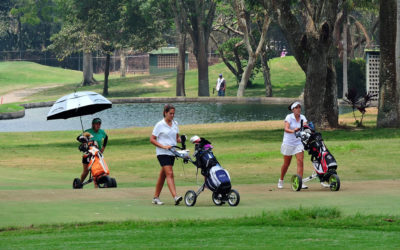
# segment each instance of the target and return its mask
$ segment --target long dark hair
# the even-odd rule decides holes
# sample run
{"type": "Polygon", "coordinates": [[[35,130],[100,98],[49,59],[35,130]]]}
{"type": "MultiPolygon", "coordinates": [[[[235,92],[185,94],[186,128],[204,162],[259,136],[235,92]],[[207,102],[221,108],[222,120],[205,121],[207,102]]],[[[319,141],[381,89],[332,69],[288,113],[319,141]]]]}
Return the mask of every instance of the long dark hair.
{"type": "Polygon", "coordinates": [[[164,107],[163,113],[163,117],[165,117],[165,114],[169,112],[169,111],[173,109],[174,111],[175,109],[175,107],[174,106],[170,104],[166,104],[164,107]]]}

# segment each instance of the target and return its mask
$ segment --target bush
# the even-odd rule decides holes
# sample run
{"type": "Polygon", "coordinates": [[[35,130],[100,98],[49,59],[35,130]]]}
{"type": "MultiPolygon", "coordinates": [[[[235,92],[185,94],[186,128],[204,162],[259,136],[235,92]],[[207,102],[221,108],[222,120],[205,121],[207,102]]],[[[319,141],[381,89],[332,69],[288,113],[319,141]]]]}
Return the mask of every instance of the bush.
{"type": "MultiPolygon", "coordinates": [[[[348,72],[348,89],[355,88],[360,96],[364,96],[366,93],[366,61],[362,58],[358,58],[349,61],[348,72]]],[[[343,67],[341,61],[337,61],[335,65],[336,69],[337,76],[338,98],[343,98],[343,67]]]]}

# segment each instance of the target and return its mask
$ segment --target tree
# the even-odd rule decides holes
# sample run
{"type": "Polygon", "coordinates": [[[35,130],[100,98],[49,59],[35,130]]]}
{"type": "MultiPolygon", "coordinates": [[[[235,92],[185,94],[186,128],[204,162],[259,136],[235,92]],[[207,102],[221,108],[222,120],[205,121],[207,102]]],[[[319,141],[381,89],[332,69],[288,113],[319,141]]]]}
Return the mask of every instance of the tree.
{"type": "Polygon", "coordinates": [[[93,65],[92,52],[97,51],[101,45],[101,40],[96,33],[88,33],[84,28],[83,24],[70,15],[64,21],[63,26],[59,32],[51,37],[52,44],[48,46],[48,49],[56,53],[57,58],[60,60],[64,60],[68,56],[74,53],[83,53],[83,75],[82,86],[87,86],[98,82],[93,78],[93,65]]]}
{"type": "Polygon", "coordinates": [[[185,89],[185,73],[186,67],[185,69],[186,55],[186,34],[185,23],[184,25],[185,20],[182,14],[182,6],[179,0],[171,0],[171,6],[174,16],[174,21],[176,29],[176,41],[178,49],[178,61],[177,68],[176,91],[176,96],[186,96],[185,89]]]}
{"type": "Polygon", "coordinates": [[[380,63],[379,86],[379,100],[377,126],[380,127],[400,127],[399,100],[399,93],[396,74],[396,60],[400,60],[396,56],[396,35],[397,9],[396,0],[380,0],[379,22],[380,48],[380,63]]]}
{"type": "Polygon", "coordinates": [[[235,0],[233,3],[237,16],[238,20],[238,25],[243,33],[244,35],[244,43],[246,48],[249,55],[249,59],[246,67],[242,76],[237,93],[237,96],[241,97],[244,96],[245,88],[254,67],[256,63],[257,58],[261,51],[263,46],[265,46],[265,39],[268,28],[271,20],[267,14],[266,10],[264,10],[260,17],[262,23],[262,27],[260,37],[257,45],[256,40],[253,36],[251,30],[251,22],[250,13],[246,7],[244,0],[235,0]]]}
{"type": "Polygon", "coordinates": [[[287,0],[264,0],[264,7],[271,6],[276,16],[278,22],[287,39],[297,61],[302,69],[306,74],[306,82],[304,92],[304,101],[307,119],[313,121],[316,125],[326,127],[336,127],[338,124],[338,114],[337,93],[336,74],[334,65],[335,51],[333,40],[333,34],[336,20],[340,5],[338,0],[326,0],[316,1],[304,0],[300,2],[287,0]]]}
{"type": "Polygon", "coordinates": [[[123,28],[123,17],[125,9],[124,7],[125,1],[111,0],[89,0],[87,1],[73,0],[77,10],[77,19],[82,22],[87,33],[96,33],[101,41],[101,49],[106,55],[106,60],[104,74],[104,80],[103,95],[108,96],[108,82],[110,66],[110,59],[113,52],[118,46],[118,42],[122,41],[123,28]]]}
{"type": "Polygon", "coordinates": [[[190,36],[193,43],[193,51],[196,58],[198,69],[198,96],[209,96],[208,62],[208,45],[210,34],[212,30],[212,24],[215,16],[216,4],[217,0],[179,0],[182,7],[181,10],[184,19],[184,23],[186,30],[190,36]]]}
{"type": "Polygon", "coordinates": [[[57,8],[58,4],[57,0],[12,0],[13,6],[9,13],[17,22],[18,46],[19,51],[25,48],[34,49],[38,49],[45,50],[50,43],[50,36],[59,30],[60,26],[59,17],[61,11],[57,8]]]}
{"type": "MultiPolygon", "coordinates": [[[[213,32],[211,37],[214,42],[223,61],[230,71],[235,75],[238,85],[241,82],[244,71],[248,65],[249,61],[252,64],[254,60],[249,60],[248,46],[245,45],[245,40],[244,33],[238,24],[238,17],[237,12],[234,7],[236,1],[229,1],[232,3],[227,6],[227,2],[219,2],[217,10],[217,18],[213,28],[213,32]]],[[[261,45],[261,51],[253,64],[250,76],[245,85],[245,88],[251,86],[251,80],[255,75],[256,72],[262,69],[266,91],[266,96],[272,96],[272,89],[270,77],[270,70],[268,64],[268,60],[273,56],[266,40],[266,30],[263,32],[265,12],[258,2],[247,0],[244,3],[248,17],[246,25],[249,31],[249,40],[252,50],[256,51],[258,45],[261,45]],[[265,41],[262,46],[262,39],[265,41]]]]}

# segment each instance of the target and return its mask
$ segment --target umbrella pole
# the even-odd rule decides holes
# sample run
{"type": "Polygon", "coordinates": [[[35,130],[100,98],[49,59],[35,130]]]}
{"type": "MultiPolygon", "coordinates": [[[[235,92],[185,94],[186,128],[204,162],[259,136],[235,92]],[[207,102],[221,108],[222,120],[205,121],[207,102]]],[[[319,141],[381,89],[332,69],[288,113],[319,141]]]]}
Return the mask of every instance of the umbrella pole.
{"type": "Polygon", "coordinates": [[[84,131],[82,120],[80,115],[80,120],[82,131],[83,133],[84,131]]]}

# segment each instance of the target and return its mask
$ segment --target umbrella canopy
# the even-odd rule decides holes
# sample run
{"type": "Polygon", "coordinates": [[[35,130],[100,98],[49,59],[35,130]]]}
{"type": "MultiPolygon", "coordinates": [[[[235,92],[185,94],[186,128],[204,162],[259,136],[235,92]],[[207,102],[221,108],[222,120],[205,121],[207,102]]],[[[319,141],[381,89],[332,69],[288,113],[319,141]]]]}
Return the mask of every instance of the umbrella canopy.
{"type": "Polygon", "coordinates": [[[73,117],[82,116],[92,114],[112,107],[112,103],[107,99],[101,95],[97,93],[88,91],[81,91],[64,96],[57,100],[51,108],[47,116],[47,120],[62,119],[67,119],[73,117]]]}

